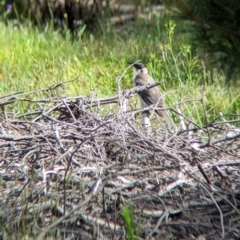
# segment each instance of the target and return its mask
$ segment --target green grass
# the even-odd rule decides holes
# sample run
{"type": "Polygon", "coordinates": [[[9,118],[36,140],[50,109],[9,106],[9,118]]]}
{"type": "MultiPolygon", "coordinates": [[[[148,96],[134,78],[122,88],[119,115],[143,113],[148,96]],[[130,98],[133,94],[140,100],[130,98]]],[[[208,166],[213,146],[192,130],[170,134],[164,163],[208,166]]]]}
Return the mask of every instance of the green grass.
{"type": "Polygon", "coordinates": [[[129,240],[135,240],[139,239],[139,237],[142,231],[142,227],[138,219],[138,223],[135,223],[134,220],[134,207],[131,205],[124,205],[123,207],[122,205],[121,211],[125,224],[126,228],[126,232],[127,238],[129,240]]]}
{"type": "MultiPolygon", "coordinates": [[[[76,80],[66,84],[64,90],[59,93],[64,96],[75,96],[82,95],[91,96],[94,92],[101,96],[110,96],[116,94],[116,79],[126,69],[128,60],[141,60],[147,65],[152,76],[158,81],[165,80],[161,88],[166,95],[166,101],[168,105],[173,105],[175,109],[180,107],[182,112],[199,123],[204,124],[205,118],[202,104],[198,102],[179,103],[187,100],[200,98],[201,85],[204,85],[204,103],[207,110],[207,118],[212,119],[218,118],[219,112],[226,114],[238,113],[239,105],[239,89],[227,88],[224,84],[224,74],[219,70],[207,71],[204,65],[197,56],[193,54],[187,35],[180,33],[183,23],[171,21],[164,15],[159,18],[154,18],[150,20],[141,20],[131,23],[117,30],[108,25],[102,25],[101,34],[92,35],[85,32],[84,28],[80,29],[77,41],[72,41],[68,31],[61,33],[47,30],[41,31],[33,27],[23,25],[16,29],[10,23],[6,26],[0,22],[0,45],[0,83],[1,95],[22,91],[32,91],[77,78],[76,80]]],[[[132,88],[132,76],[133,70],[130,69],[124,76],[122,80],[122,88],[132,88]]],[[[45,92],[39,92],[28,96],[34,98],[40,98],[45,96],[45,92]]],[[[21,109],[21,103],[15,106],[21,109]]],[[[133,101],[139,101],[135,97],[133,101]]]]}

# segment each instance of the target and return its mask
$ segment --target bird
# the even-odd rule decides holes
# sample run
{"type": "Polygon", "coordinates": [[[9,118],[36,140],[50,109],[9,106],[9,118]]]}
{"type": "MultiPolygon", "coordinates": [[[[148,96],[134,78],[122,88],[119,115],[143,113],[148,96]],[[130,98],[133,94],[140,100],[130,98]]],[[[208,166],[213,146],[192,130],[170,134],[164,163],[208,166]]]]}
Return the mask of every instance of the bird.
{"type": "MultiPolygon", "coordinates": [[[[139,92],[138,93],[139,96],[144,105],[149,106],[155,105],[158,108],[164,108],[165,106],[163,98],[161,93],[158,87],[156,86],[149,89],[139,92]]],[[[134,87],[135,86],[141,86],[149,84],[154,84],[155,80],[148,74],[148,71],[144,64],[139,62],[127,62],[136,69],[136,71],[133,76],[134,87]]],[[[176,127],[172,119],[169,114],[166,110],[155,109],[155,111],[159,116],[163,117],[171,130],[175,130],[177,128],[176,127]]]]}

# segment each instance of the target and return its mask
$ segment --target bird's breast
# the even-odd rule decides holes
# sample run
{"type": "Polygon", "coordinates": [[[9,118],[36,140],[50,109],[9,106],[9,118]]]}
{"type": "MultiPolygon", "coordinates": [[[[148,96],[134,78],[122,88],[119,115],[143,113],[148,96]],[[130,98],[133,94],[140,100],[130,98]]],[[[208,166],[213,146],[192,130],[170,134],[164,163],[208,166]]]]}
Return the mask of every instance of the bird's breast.
{"type": "Polygon", "coordinates": [[[136,85],[136,81],[137,77],[139,74],[139,72],[137,70],[133,75],[132,79],[134,84],[135,85],[136,85]]]}

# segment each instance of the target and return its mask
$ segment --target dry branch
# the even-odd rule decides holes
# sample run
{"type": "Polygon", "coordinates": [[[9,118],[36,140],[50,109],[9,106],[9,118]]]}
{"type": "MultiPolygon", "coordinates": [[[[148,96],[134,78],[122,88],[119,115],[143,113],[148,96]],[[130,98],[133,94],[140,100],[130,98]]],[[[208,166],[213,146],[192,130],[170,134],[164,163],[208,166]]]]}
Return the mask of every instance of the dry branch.
{"type": "MultiPolygon", "coordinates": [[[[185,239],[202,237],[211,238],[212,234],[218,239],[222,238],[229,239],[240,238],[240,195],[239,160],[240,152],[239,129],[232,130],[232,125],[214,122],[207,126],[195,126],[194,130],[184,129],[173,136],[166,128],[156,126],[150,135],[145,134],[138,120],[133,117],[138,110],[120,111],[121,103],[137,92],[156,85],[150,85],[121,92],[116,96],[104,99],[80,97],[74,98],[26,99],[22,93],[0,98],[5,108],[5,113],[1,117],[0,151],[1,155],[0,175],[2,179],[2,194],[0,198],[2,205],[2,216],[5,233],[14,238],[28,235],[40,239],[52,236],[58,239],[84,238],[89,239],[119,239],[126,234],[124,221],[121,214],[121,206],[131,204],[134,208],[134,223],[141,222],[141,239],[165,239],[173,234],[175,239],[185,239]],[[14,102],[27,102],[32,105],[31,111],[24,114],[10,114],[7,107],[13,104],[11,97],[14,97],[14,102]],[[211,134],[211,144],[208,143],[208,134],[211,134]],[[40,107],[45,104],[44,110],[40,107]]],[[[181,122],[189,119],[183,116],[181,122]]]]}

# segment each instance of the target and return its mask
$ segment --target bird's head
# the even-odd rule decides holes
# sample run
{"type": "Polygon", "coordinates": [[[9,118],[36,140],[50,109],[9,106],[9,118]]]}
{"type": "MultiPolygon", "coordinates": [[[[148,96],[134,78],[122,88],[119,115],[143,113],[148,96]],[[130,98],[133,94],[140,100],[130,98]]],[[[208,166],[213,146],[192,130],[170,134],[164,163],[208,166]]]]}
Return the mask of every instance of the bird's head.
{"type": "Polygon", "coordinates": [[[128,64],[133,66],[139,73],[148,73],[148,71],[146,67],[145,67],[143,63],[137,62],[128,62],[128,64]]]}

